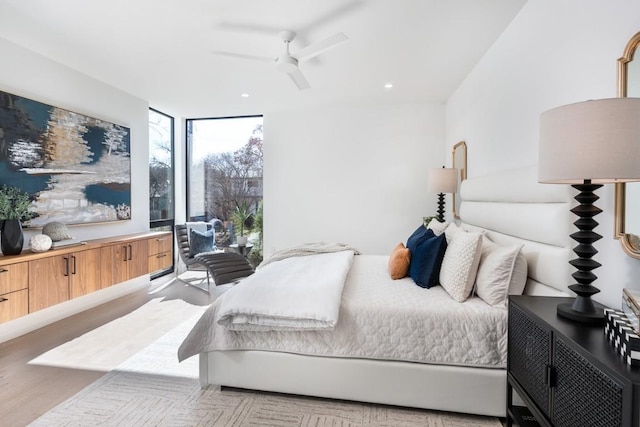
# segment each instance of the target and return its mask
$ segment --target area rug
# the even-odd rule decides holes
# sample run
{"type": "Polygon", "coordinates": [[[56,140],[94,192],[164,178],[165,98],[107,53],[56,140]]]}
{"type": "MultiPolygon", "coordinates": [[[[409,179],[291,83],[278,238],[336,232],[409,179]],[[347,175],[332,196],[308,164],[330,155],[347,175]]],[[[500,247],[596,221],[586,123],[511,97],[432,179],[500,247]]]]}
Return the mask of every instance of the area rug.
{"type": "Polygon", "coordinates": [[[441,427],[500,427],[501,423],[496,418],[456,414],[443,412],[411,409],[369,404],[232,389],[216,390],[202,390],[195,379],[143,374],[132,372],[113,371],[33,422],[32,426],[221,426],[229,427],[254,426],[294,426],[299,427],[322,426],[379,426],[391,427],[414,426],[441,427]]]}
{"type": "Polygon", "coordinates": [[[162,340],[158,341],[161,337],[170,332],[178,335],[172,339],[174,357],[178,345],[191,327],[204,311],[206,307],[189,304],[179,299],[165,300],[160,297],[150,301],[131,313],[114,320],[71,341],[65,343],[33,359],[28,363],[33,364],[107,372],[115,369],[154,342],[158,346],[162,346],[162,340]],[[185,332],[180,338],[181,331],[185,332]]]}

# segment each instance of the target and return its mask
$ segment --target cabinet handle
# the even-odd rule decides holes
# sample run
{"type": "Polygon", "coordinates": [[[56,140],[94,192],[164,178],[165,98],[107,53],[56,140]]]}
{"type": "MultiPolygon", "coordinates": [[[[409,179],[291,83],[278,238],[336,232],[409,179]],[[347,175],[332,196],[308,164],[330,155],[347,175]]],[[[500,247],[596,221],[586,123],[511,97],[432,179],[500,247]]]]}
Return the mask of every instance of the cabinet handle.
{"type": "Polygon", "coordinates": [[[64,271],[63,275],[65,276],[69,276],[69,260],[67,256],[63,257],[64,261],[64,271]]]}
{"type": "Polygon", "coordinates": [[[4,273],[9,271],[9,270],[2,268],[0,268],[0,273],[4,273]]]}
{"type": "Polygon", "coordinates": [[[0,303],[7,301],[8,301],[8,299],[3,297],[1,298],[0,299],[0,303]]]}
{"type": "Polygon", "coordinates": [[[127,245],[125,245],[123,246],[124,250],[124,257],[123,261],[127,262],[127,245]]]}
{"type": "Polygon", "coordinates": [[[132,260],[132,246],[131,244],[127,245],[129,246],[129,255],[128,260],[132,260]]]}
{"type": "Polygon", "coordinates": [[[157,238],[156,240],[157,242],[161,242],[167,240],[167,238],[157,238]]]}
{"type": "Polygon", "coordinates": [[[157,258],[162,258],[167,256],[168,255],[164,253],[162,254],[157,255],[157,258]]]}
{"type": "Polygon", "coordinates": [[[72,255],[72,257],[71,257],[73,262],[72,263],[72,274],[75,275],[76,273],[76,256],[72,255]]]}
{"type": "Polygon", "coordinates": [[[546,385],[551,388],[556,386],[555,369],[554,367],[550,365],[546,365],[544,380],[546,385]]]}

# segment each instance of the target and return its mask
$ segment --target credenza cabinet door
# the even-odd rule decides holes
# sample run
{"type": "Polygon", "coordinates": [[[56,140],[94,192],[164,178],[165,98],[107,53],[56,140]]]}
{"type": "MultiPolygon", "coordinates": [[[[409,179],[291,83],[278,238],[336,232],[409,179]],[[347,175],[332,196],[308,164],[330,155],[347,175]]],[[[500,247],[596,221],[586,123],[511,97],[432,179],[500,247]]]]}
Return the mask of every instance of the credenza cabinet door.
{"type": "Polygon", "coordinates": [[[124,282],[133,278],[148,274],[148,241],[146,240],[133,241],[116,244],[104,249],[109,249],[110,253],[106,254],[106,257],[112,265],[113,275],[110,281],[111,284],[124,282]]]}
{"type": "Polygon", "coordinates": [[[567,427],[602,426],[621,426],[623,418],[622,412],[624,385],[618,383],[591,363],[583,356],[556,336],[554,344],[554,364],[556,375],[552,398],[553,418],[553,425],[567,427]]]}
{"type": "Polygon", "coordinates": [[[93,249],[84,251],[76,252],[69,254],[69,288],[70,298],[75,298],[101,289],[101,272],[100,249],[93,249]]]}
{"type": "Polygon", "coordinates": [[[34,260],[29,262],[29,313],[69,300],[69,279],[68,277],[70,273],[69,254],[55,256],[34,260]]]}
{"type": "Polygon", "coordinates": [[[544,328],[541,324],[537,323],[517,306],[510,305],[509,328],[510,333],[508,350],[509,368],[511,373],[526,389],[530,396],[543,411],[548,418],[549,416],[550,390],[547,382],[548,368],[551,364],[552,333],[550,329],[544,328]]]}
{"type": "Polygon", "coordinates": [[[149,273],[148,266],[148,240],[140,240],[131,243],[130,247],[130,251],[127,268],[128,272],[128,279],[130,279],[144,275],[149,273]]]}

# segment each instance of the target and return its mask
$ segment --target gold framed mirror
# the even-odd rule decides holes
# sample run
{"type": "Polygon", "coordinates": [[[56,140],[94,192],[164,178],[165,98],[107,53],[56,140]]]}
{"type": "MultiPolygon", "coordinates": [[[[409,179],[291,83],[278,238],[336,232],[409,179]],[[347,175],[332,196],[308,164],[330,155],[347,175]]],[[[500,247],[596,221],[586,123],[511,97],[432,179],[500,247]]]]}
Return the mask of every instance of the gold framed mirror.
{"type": "Polygon", "coordinates": [[[460,183],[467,178],[467,146],[465,141],[460,141],[453,146],[452,151],[452,167],[460,170],[458,186],[456,192],[452,194],[452,205],[453,207],[452,212],[454,219],[459,219],[460,198],[455,196],[459,191],[460,183]]]}
{"type": "MultiPolygon", "coordinates": [[[[631,257],[640,259],[640,182],[635,183],[616,183],[615,188],[615,206],[614,237],[620,240],[624,251],[631,257]]],[[[640,31],[629,40],[626,46],[622,57],[618,58],[618,97],[640,97],[640,60],[634,61],[634,56],[640,45],[640,31]]]]}

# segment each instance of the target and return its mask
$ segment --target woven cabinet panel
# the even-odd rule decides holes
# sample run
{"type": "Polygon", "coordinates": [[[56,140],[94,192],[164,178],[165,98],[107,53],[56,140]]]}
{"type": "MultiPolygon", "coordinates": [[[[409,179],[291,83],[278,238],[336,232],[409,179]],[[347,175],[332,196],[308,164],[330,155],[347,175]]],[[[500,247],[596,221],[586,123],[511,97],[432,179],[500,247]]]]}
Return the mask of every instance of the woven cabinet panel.
{"type": "Polygon", "coordinates": [[[545,381],[545,374],[546,368],[550,363],[551,331],[543,329],[537,324],[523,311],[515,305],[511,304],[509,310],[509,346],[508,350],[509,368],[512,374],[524,388],[536,403],[548,417],[549,399],[549,388],[545,381]]]}
{"type": "Polygon", "coordinates": [[[556,337],[555,344],[555,358],[554,363],[557,374],[553,400],[554,409],[553,420],[555,425],[565,427],[605,427],[618,426],[622,424],[622,402],[623,386],[617,383],[562,341],[556,337]]]}

